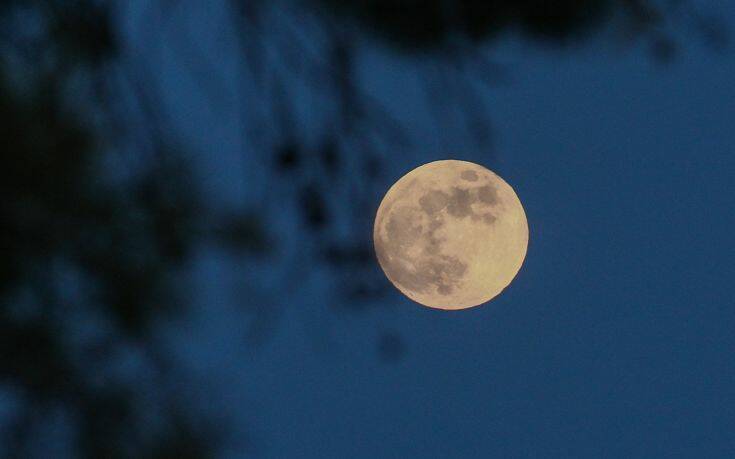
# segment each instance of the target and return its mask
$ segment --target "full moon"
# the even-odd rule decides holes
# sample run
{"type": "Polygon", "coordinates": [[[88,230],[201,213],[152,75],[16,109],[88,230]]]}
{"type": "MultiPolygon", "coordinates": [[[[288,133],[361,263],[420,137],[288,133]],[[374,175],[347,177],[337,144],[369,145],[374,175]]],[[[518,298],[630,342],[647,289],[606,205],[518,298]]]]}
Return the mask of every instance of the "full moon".
{"type": "Polygon", "coordinates": [[[527,219],[520,200],[510,185],[493,172],[475,163],[456,160],[443,160],[429,163],[412,170],[400,179],[388,190],[377,211],[373,235],[376,254],[380,265],[390,282],[407,297],[425,306],[448,310],[466,309],[484,303],[495,297],[510,284],[522,266],[527,250],[529,234],[527,219]]]}

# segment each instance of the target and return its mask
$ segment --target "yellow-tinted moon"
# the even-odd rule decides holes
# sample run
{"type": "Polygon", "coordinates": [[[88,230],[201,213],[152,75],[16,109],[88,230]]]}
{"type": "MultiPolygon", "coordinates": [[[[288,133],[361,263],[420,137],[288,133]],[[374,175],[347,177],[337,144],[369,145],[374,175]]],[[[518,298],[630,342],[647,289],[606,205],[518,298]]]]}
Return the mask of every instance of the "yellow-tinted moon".
{"type": "Polygon", "coordinates": [[[511,186],[493,172],[475,163],[456,160],[444,160],[429,163],[412,170],[396,182],[387,192],[378,209],[374,226],[374,244],[378,260],[388,279],[403,293],[411,299],[428,307],[451,310],[468,308],[487,302],[508,286],[520,269],[526,255],[529,235],[527,219],[521,203],[511,186]]]}

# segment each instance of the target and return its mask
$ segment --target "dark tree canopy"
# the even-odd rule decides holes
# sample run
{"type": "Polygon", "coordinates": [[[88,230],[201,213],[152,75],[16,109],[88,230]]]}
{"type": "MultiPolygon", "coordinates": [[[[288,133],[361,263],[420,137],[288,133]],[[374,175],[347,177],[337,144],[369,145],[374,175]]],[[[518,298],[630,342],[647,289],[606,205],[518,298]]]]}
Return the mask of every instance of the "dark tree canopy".
{"type": "Polygon", "coordinates": [[[614,0],[565,0],[550,2],[542,0],[461,0],[457,1],[435,0],[422,1],[414,0],[364,0],[350,1],[322,0],[327,7],[357,21],[390,41],[408,49],[427,50],[457,39],[478,43],[491,39],[509,30],[516,29],[535,39],[562,42],[568,41],[591,30],[609,16],[616,5],[614,0]]]}

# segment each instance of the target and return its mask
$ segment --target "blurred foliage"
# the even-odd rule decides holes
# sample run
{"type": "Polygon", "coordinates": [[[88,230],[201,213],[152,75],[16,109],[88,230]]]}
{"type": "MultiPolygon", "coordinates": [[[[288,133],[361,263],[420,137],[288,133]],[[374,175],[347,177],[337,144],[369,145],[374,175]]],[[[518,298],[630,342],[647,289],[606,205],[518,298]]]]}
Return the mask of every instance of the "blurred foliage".
{"type": "Polygon", "coordinates": [[[431,51],[458,43],[482,46],[509,33],[516,33],[535,42],[562,45],[578,44],[613,22],[629,38],[647,39],[653,46],[660,46],[663,39],[673,45],[675,36],[681,34],[675,29],[694,25],[703,39],[716,48],[723,48],[728,42],[726,27],[716,17],[704,15],[688,0],[562,0],[551,2],[542,0],[358,0],[315,0],[326,6],[327,10],[356,21],[370,33],[380,37],[392,46],[405,51],[431,51]]]}
{"type": "MultiPolygon", "coordinates": [[[[4,198],[0,203],[0,246],[4,250],[0,268],[0,379],[3,384],[19,391],[27,402],[14,419],[6,442],[11,456],[27,450],[35,441],[31,434],[52,411],[62,407],[76,420],[77,446],[83,457],[143,457],[149,448],[170,450],[183,440],[190,443],[192,438],[179,433],[184,424],[170,420],[141,433],[139,386],[117,382],[97,383],[88,365],[108,365],[115,362],[118,353],[129,348],[150,352],[152,327],[160,316],[176,312],[180,307],[171,288],[176,270],[185,260],[196,237],[195,218],[199,206],[185,171],[173,169],[165,162],[155,163],[126,183],[113,183],[105,177],[101,160],[105,158],[96,141],[97,133],[63,102],[59,82],[51,80],[19,91],[6,82],[0,85],[0,127],[5,143],[0,171],[0,191],[4,198]],[[94,328],[101,336],[79,342],[73,338],[84,331],[84,319],[98,321],[94,328]]],[[[163,371],[158,361],[152,360],[152,369],[163,371]]],[[[163,396],[154,406],[158,409],[167,402],[163,396]]]]}
{"type": "MultiPolygon", "coordinates": [[[[0,360],[0,387],[18,401],[0,440],[0,453],[10,457],[47,457],[54,445],[39,448],[38,435],[62,412],[72,438],[56,439],[76,456],[94,458],[201,458],[215,455],[226,426],[210,424],[180,400],[182,377],[156,337],[161,327],[186,313],[186,273],[193,256],[202,246],[215,245],[242,257],[276,257],[271,215],[284,210],[266,204],[243,211],[221,211],[200,196],[197,176],[174,137],[151,71],[133,60],[119,31],[122,11],[118,3],[92,0],[0,0],[0,134],[5,142],[0,167],[0,360]]],[[[659,4],[644,0],[485,1],[333,0],[290,2],[226,0],[243,71],[242,84],[256,89],[258,99],[243,116],[250,157],[263,153],[269,158],[268,191],[289,193],[299,236],[307,240],[293,257],[285,257],[283,286],[293,284],[293,269],[309,265],[305,259],[327,267],[335,279],[334,303],[344,310],[359,310],[383,294],[387,285],[374,262],[370,236],[375,200],[384,186],[382,172],[393,151],[408,151],[412,137],[380,102],[366,91],[356,74],[360,40],[377,36],[389,49],[422,55],[435,64],[424,71],[426,97],[437,116],[438,133],[447,121],[442,114],[455,108],[478,149],[490,148],[490,123],[481,92],[504,76],[504,69],[487,58],[486,47],[507,32],[516,31],[538,43],[576,44],[612,23],[620,24],[622,40],[644,39],[657,61],[671,61],[677,54],[676,36],[682,22],[692,25],[710,47],[722,50],[728,43],[727,29],[715,19],[696,12],[683,0],[659,4]],[[325,121],[317,134],[303,131],[291,92],[299,84],[322,102],[311,109],[325,121]]],[[[408,349],[398,331],[384,331],[377,340],[377,357],[385,363],[398,362],[408,349]]],[[[260,296],[244,295],[261,328],[273,327],[275,310],[260,296]]],[[[165,17],[182,2],[151,2],[165,17]]],[[[212,70],[191,55],[191,68],[205,76],[212,70]]]]}
{"type": "MultiPolygon", "coordinates": [[[[0,169],[0,249],[0,387],[16,395],[20,403],[4,431],[0,445],[6,457],[45,457],[66,443],[75,456],[94,458],[167,457],[209,457],[213,450],[209,438],[195,434],[190,415],[166,389],[170,361],[156,344],[155,329],[162,318],[180,316],[184,306],[175,287],[193,247],[209,233],[200,225],[202,206],[186,164],[167,139],[156,138],[147,161],[121,170],[113,166],[129,156],[119,130],[100,120],[115,114],[92,95],[118,51],[111,8],[98,2],[14,2],[0,2],[0,14],[6,34],[0,43],[0,134],[5,141],[0,169]],[[62,411],[71,427],[72,438],[55,440],[60,444],[40,446],[37,431],[47,429],[57,411],[62,411]],[[133,355],[139,370],[123,370],[126,355],[133,355]],[[80,90],[80,81],[90,90],[80,90]]],[[[224,223],[221,229],[235,239],[241,229],[228,229],[224,223]]]]}
{"type": "Polygon", "coordinates": [[[494,38],[508,29],[515,27],[532,37],[543,40],[569,40],[589,31],[609,14],[615,2],[611,0],[562,0],[551,2],[540,0],[461,0],[457,1],[435,0],[374,0],[352,1],[324,0],[331,9],[353,17],[370,29],[389,41],[402,47],[415,50],[433,48],[456,37],[465,38],[476,43],[494,38]]]}

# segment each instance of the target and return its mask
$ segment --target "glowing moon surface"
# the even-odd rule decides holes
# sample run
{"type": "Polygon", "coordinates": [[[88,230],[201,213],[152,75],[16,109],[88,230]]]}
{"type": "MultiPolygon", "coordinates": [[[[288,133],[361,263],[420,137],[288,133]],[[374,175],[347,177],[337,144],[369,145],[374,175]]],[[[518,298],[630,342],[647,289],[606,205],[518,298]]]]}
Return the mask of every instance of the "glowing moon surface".
{"type": "Polygon", "coordinates": [[[387,192],[378,209],[374,226],[374,244],[378,260],[387,277],[395,287],[412,300],[429,307],[449,310],[469,308],[487,302],[508,286],[520,269],[526,255],[529,234],[526,216],[520,200],[510,185],[492,171],[474,163],[456,160],[444,160],[429,163],[412,170],[396,182],[387,192]]]}

